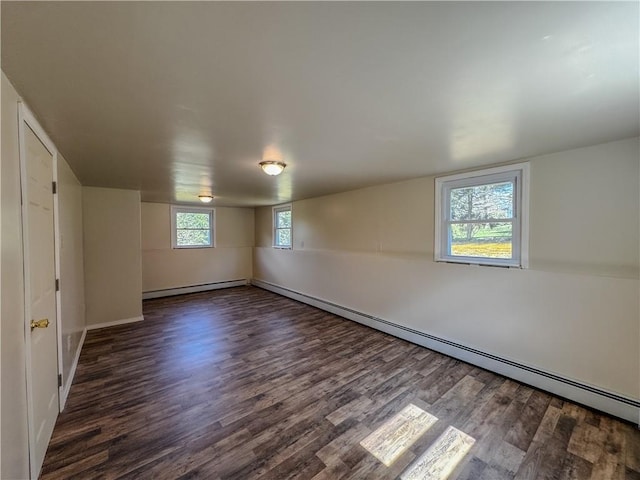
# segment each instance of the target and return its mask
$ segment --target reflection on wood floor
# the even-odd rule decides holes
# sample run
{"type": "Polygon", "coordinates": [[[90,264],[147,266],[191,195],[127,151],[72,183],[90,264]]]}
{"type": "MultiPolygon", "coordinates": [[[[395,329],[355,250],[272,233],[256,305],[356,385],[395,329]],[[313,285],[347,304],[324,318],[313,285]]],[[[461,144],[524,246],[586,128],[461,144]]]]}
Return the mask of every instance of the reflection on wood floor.
{"type": "Polygon", "coordinates": [[[60,416],[46,457],[42,478],[275,479],[441,479],[450,470],[449,479],[640,479],[640,432],[631,425],[489,372],[272,293],[251,286],[145,301],[143,322],[88,332],[65,411],[60,416]],[[376,452],[377,457],[392,458],[388,467],[365,447],[381,450],[374,437],[377,430],[397,433],[398,441],[386,442],[396,452],[376,452]]]}

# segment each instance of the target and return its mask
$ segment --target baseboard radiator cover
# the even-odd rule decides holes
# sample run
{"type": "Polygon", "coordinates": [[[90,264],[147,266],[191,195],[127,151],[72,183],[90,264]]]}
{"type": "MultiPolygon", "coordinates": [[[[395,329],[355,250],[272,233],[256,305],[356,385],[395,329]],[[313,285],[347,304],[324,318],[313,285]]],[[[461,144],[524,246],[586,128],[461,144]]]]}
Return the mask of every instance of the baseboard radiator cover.
{"type": "Polygon", "coordinates": [[[244,286],[250,283],[248,279],[240,279],[234,280],[217,282],[181,287],[142,292],[142,299],[144,300],[186,294],[218,289],[235,287],[240,286],[244,286]]]}
{"type": "Polygon", "coordinates": [[[461,344],[404,326],[284,287],[258,279],[252,279],[251,284],[258,287],[310,305],[394,336],[422,346],[540,389],[631,422],[640,425],[640,400],[628,397],[530,366],[469,347],[461,344]]]}

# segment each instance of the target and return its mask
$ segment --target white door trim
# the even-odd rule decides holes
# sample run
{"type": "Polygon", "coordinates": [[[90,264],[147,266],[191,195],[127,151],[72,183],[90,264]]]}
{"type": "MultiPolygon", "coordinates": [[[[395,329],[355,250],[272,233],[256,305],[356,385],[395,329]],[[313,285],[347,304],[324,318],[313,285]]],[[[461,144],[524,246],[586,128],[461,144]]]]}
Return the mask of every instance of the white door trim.
{"type": "MultiPolygon", "coordinates": [[[[33,455],[35,436],[33,421],[33,411],[31,367],[31,334],[29,324],[31,313],[30,298],[31,300],[29,262],[29,239],[25,228],[28,223],[28,204],[26,196],[27,189],[26,162],[25,126],[29,127],[42,143],[52,156],[53,181],[57,181],[57,150],[55,146],[26,105],[21,100],[18,104],[18,123],[20,176],[22,213],[21,225],[23,246],[24,302],[25,353],[27,404],[27,411],[30,478],[37,478],[39,472],[33,455]]],[[[56,278],[60,278],[59,230],[58,195],[54,195],[54,244],[55,274],[56,278]]],[[[61,313],[60,290],[55,293],[56,303],[57,349],[58,375],[62,373],[61,357],[60,353],[62,344],[61,329],[61,313]]],[[[58,387],[58,408],[61,412],[62,387],[58,387]]]]}

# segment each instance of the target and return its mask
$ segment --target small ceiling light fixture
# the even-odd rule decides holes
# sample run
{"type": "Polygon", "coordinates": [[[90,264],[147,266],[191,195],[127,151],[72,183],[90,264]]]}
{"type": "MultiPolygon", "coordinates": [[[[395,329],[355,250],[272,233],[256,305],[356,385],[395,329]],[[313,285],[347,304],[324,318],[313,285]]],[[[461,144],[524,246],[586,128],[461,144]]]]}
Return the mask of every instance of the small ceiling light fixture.
{"type": "Polygon", "coordinates": [[[259,164],[263,171],[267,174],[273,176],[279,175],[283,171],[286,166],[285,162],[275,161],[263,161],[259,163],[259,164]]]}
{"type": "Polygon", "coordinates": [[[213,196],[209,195],[199,195],[198,197],[202,203],[211,203],[213,199],[213,196]]]}

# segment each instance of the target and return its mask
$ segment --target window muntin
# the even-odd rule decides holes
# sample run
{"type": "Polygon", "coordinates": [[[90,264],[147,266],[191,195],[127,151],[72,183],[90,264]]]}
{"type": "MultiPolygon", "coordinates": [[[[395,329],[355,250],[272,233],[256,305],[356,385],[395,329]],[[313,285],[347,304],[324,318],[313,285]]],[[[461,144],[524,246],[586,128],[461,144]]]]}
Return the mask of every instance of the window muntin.
{"type": "Polygon", "coordinates": [[[526,267],[527,259],[526,222],[528,202],[526,187],[528,163],[503,167],[499,167],[477,172],[449,176],[436,179],[436,260],[464,263],[526,267]]]}
{"type": "Polygon", "coordinates": [[[208,248],[214,246],[214,209],[208,208],[186,207],[177,207],[173,206],[171,210],[172,236],[172,247],[177,249],[180,248],[208,248]]]}
{"type": "Polygon", "coordinates": [[[273,212],[273,246],[277,248],[283,248],[288,249],[292,248],[292,212],[291,205],[285,205],[287,206],[274,207],[273,212]]]}

